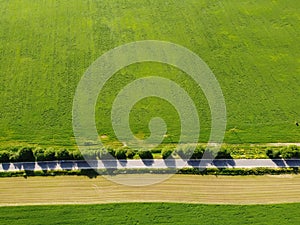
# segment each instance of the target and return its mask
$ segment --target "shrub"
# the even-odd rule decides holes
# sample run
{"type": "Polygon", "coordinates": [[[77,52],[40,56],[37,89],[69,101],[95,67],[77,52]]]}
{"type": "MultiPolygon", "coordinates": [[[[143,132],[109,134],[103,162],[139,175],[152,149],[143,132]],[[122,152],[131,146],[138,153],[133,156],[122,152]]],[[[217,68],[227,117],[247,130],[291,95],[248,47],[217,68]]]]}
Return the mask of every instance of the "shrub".
{"type": "Polygon", "coordinates": [[[44,160],[47,161],[52,161],[56,160],[55,154],[55,150],[52,148],[48,148],[48,149],[44,151],[44,160]]]}
{"type": "Polygon", "coordinates": [[[5,163],[9,162],[10,154],[6,151],[1,151],[0,154],[0,163],[5,163]]]}
{"type": "Polygon", "coordinates": [[[169,157],[172,158],[172,156],[173,150],[168,148],[164,148],[162,151],[162,158],[164,159],[168,159],[169,157]]]}
{"type": "Polygon", "coordinates": [[[19,157],[19,160],[22,162],[34,162],[35,160],[34,154],[33,153],[32,148],[28,147],[24,147],[20,149],[18,153],[19,157]]]}
{"type": "Polygon", "coordinates": [[[153,155],[152,155],[151,151],[147,150],[140,150],[139,149],[138,154],[141,159],[153,159],[153,155]]]}
{"type": "Polygon", "coordinates": [[[61,149],[57,151],[56,152],[55,156],[57,160],[72,160],[72,155],[70,155],[69,151],[65,149],[61,149]]]}
{"type": "Polygon", "coordinates": [[[120,149],[115,152],[115,157],[119,160],[123,160],[127,158],[126,153],[127,152],[123,149],[120,149]]]}

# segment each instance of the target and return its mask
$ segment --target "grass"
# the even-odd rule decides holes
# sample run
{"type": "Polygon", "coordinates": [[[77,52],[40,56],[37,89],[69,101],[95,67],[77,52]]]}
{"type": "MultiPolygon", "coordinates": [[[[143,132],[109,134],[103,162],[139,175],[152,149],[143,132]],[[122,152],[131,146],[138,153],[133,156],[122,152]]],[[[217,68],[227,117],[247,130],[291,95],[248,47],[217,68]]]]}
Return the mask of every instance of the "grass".
{"type": "Polygon", "coordinates": [[[300,175],[256,176],[240,176],[186,175],[180,174],[176,175],[162,174],[121,174],[112,176],[99,176],[93,179],[83,176],[61,176],[39,177],[13,177],[0,179],[0,206],[30,205],[43,204],[93,204],[121,202],[166,202],[189,203],[214,204],[262,204],[295,203],[300,202],[300,175]],[[146,185],[154,181],[162,181],[152,185],[146,185]],[[127,186],[138,184],[147,186],[127,186]]]}
{"type": "Polygon", "coordinates": [[[37,206],[15,207],[2,207],[0,211],[0,223],[5,224],[92,224],[183,224],[300,224],[300,217],[298,213],[300,208],[300,204],[264,205],[243,206],[235,205],[208,205],[186,204],[154,203],[131,203],[129,204],[114,204],[94,205],[50,206],[37,206]]]}
{"type": "MultiPolygon", "coordinates": [[[[299,51],[300,31],[299,14],[300,2],[295,0],[279,1],[258,0],[252,1],[222,0],[159,1],[97,1],[93,0],[85,1],[66,0],[54,1],[14,0],[16,1],[0,1],[0,144],[4,148],[11,145],[23,143],[50,146],[71,146],[75,144],[72,131],[72,104],[74,92],[81,77],[90,64],[109,49],[129,42],[149,39],[169,41],[185,46],[199,55],[210,67],[219,81],[225,97],[228,113],[228,124],[225,139],[226,143],[239,143],[298,142],[300,138],[300,129],[293,123],[300,118],[300,104],[298,97],[300,93],[299,65],[299,51]]],[[[194,101],[199,113],[201,125],[201,133],[200,142],[206,142],[210,131],[210,113],[203,93],[183,72],[173,67],[156,63],[145,63],[127,67],[118,72],[108,82],[100,94],[97,106],[97,124],[99,135],[106,135],[106,142],[115,144],[116,138],[111,126],[110,115],[111,105],[118,92],[128,83],[140,77],[156,74],[173,80],[185,89],[194,101]]],[[[133,109],[130,120],[133,133],[142,138],[149,136],[148,123],[152,116],[161,116],[168,124],[168,135],[165,139],[165,143],[177,142],[180,131],[179,118],[174,108],[164,101],[154,98],[148,98],[138,103],[133,109]]]]}

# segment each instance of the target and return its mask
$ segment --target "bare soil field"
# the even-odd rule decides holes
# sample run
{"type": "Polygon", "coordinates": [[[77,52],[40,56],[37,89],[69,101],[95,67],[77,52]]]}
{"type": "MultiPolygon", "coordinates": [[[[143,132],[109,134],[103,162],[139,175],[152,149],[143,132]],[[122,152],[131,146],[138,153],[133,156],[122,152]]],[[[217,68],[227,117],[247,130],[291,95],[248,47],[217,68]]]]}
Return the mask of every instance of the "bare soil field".
{"type": "MultiPolygon", "coordinates": [[[[237,176],[233,177],[225,176],[220,176],[174,175],[165,181],[154,185],[136,187],[120,185],[100,176],[96,178],[92,179],[86,177],[68,176],[47,177],[11,178],[0,178],[0,206],[17,205],[72,204],[91,204],[121,202],[180,202],[214,204],[263,204],[300,202],[300,175],[270,176],[249,176],[245,177],[237,176]]],[[[155,179],[160,175],[118,175],[114,179],[118,180],[155,179]]]]}

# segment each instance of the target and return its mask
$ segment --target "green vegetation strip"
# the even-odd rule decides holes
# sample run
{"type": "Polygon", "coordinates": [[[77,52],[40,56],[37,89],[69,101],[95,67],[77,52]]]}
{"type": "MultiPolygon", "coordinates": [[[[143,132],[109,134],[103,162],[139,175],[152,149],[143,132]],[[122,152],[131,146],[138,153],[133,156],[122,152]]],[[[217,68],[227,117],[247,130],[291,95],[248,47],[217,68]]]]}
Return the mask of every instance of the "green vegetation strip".
{"type": "Polygon", "coordinates": [[[132,203],[128,204],[115,204],[93,205],[80,205],[48,206],[5,207],[0,208],[0,223],[3,224],[61,224],[116,224],[201,224],[279,224],[300,224],[300,219],[299,212],[300,208],[300,204],[264,205],[254,205],[250,206],[244,205],[209,205],[162,203],[132,203]]]}

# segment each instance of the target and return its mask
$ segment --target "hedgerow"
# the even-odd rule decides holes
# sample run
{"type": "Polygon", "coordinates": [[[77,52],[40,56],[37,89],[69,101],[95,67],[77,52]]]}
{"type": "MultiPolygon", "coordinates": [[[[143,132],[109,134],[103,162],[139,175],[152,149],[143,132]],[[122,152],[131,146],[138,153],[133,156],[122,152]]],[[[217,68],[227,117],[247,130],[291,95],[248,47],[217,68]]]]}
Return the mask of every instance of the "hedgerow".
{"type": "MultiPolygon", "coordinates": [[[[138,158],[143,159],[153,159],[154,157],[153,153],[155,152],[155,158],[159,158],[166,159],[170,157],[177,158],[199,160],[203,158],[205,150],[205,157],[214,157],[217,159],[234,159],[236,155],[236,147],[231,148],[227,146],[222,148],[216,153],[208,149],[201,145],[194,146],[194,147],[186,145],[186,146],[176,149],[166,146],[161,149],[155,149],[155,151],[146,149],[131,149],[127,147],[115,149],[110,147],[100,149],[102,150],[87,151],[83,153],[78,150],[72,150],[64,148],[62,149],[55,149],[51,147],[47,148],[38,147],[36,148],[25,146],[11,149],[0,151],[0,163],[17,162],[49,161],[64,160],[82,160],[86,159],[91,160],[102,160],[113,159],[122,160],[138,158]],[[235,150],[234,156],[231,154],[235,150]]],[[[296,146],[279,147],[274,147],[262,148],[265,155],[262,157],[253,157],[256,158],[285,159],[300,159],[300,149],[296,146]]]]}

